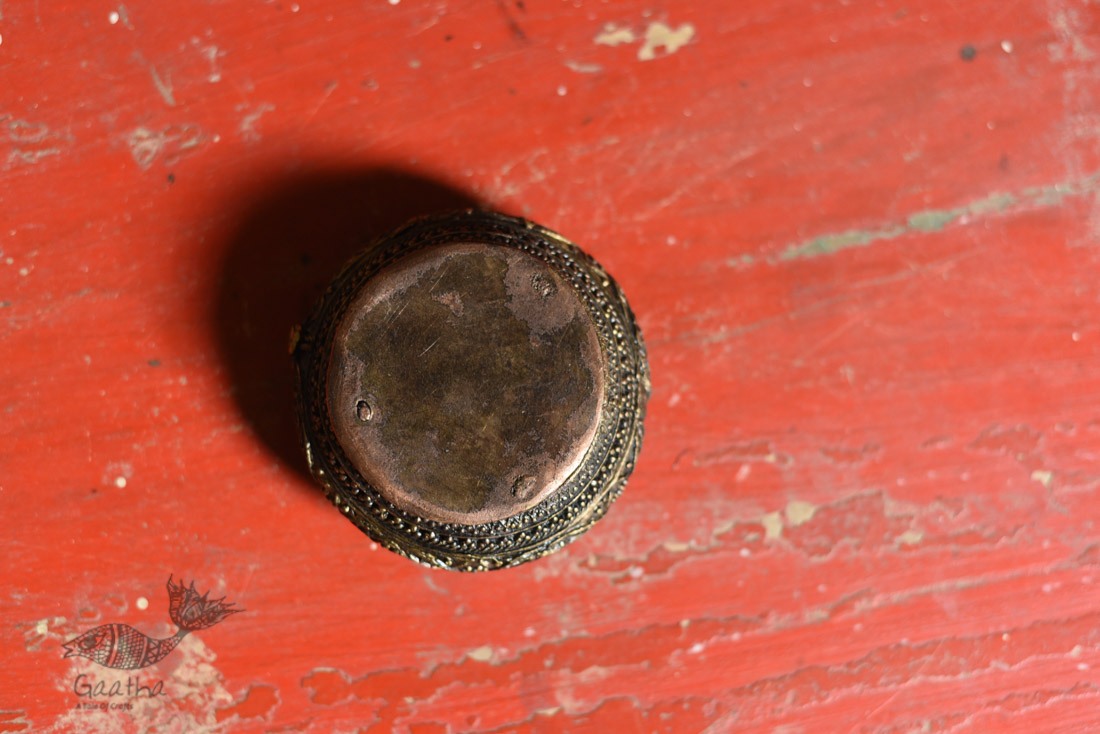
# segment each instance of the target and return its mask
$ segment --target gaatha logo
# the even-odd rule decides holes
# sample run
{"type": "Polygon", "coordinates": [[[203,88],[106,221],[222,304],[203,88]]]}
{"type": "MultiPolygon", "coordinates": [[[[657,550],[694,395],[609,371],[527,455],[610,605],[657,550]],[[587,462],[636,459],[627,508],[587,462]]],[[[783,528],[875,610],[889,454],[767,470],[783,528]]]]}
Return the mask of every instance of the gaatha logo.
{"type": "Polygon", "coordinates": [[[144,668],[165,658],[189,632],[210,628],[230,615],[245,610],[233,608],[234,603],[225,603],[224,598],[208,600],[208,594],[198,595],[193,582],[187,587],[182,582],[174,584],[170,576],[167,585],[170,605],[169,614],[172,622],[180,628],[174,636],[162,639],[154,639],[125,624],[112,623],[99,626],[63,644],[64,657],[83,656],[105,667],[128,670],[144,668]]]}
{"type": "Polygon", "coordinates": [[[116,680],[108,684],[102,681],[96,682],[90,680],[88,675],[81,673],[74,681],[73,690],[77,695],[91,699],[98,697],[153,697],[165,695],[162,681],[156,681],[148,686],[142,684],[140,679],[127,677],[125,684],[116,680]]]}

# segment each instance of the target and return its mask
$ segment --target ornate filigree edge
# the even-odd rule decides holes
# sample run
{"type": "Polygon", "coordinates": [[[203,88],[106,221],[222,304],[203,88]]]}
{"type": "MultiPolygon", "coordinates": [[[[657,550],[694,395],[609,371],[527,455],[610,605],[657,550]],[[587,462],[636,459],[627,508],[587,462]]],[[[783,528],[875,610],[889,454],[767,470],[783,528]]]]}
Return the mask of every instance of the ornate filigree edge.
{"type": "Polygon", "coordinates": [[[292,352],[298,375],[298,413],[309,468],[332,502],[359,528],[382,546],[421,564],[467,571],[490,570],[518,565],[557,550],[585,532],[605,514],[612,501],[620,495],[640,451],[646,402],[651,390],[644,341],[623,292],[598,263],[562,236],[529,221],[488,212],[469,211],[413,221],[364,251],[345,266],[295,336],[292,352]],[[480,525],[462,525],[433,522],[402,511],[383,498],[355,469],[333,437],[325,400],[308,400],[307,396],[326,395],[327,365],[338,318],[369,278],[397,259],[422,248],[462,239],[465,232],[480,240],[520,249],[546,262],[578,289],[597,327],[602,348],[608,358],[609,386],[596,436],[581,465],[559,489],[537,506],[504,520],[480,525]]]}

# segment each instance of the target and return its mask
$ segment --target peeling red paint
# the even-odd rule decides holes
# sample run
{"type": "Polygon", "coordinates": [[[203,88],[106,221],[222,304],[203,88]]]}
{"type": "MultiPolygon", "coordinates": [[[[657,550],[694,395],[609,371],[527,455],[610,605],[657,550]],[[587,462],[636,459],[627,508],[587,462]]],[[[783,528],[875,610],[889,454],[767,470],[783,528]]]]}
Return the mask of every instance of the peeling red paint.
{"type": "Polygon", "coordinates": [[[1100,407],[1100,254],[1100,137],[1096,136],[1100,7],[1078,0],[930,0],[917,6],[777,0],[682,3],[666,17],[651,2],[549,3],[281,2],[236,6],[141,0],[109,7],[57,0],[0,7],[0,202],[0,493],[6,517],[0,620],[0,731],[192,731],[416,734],[510,732],[1100,732],[1100,407]],[[473,205],[529,216],[591,250],[627,292],[645,335],[654,378],[644,448],[627,490],[590,534],[538,563],[482,576],[430,572],[385,552],[340,518],[306,476],[294,424],[286,336],[349,255],[409,216],[473,205]],[[170,686],[171,695],[126,710],[79,710],[74,677],[103,671],[61,656],[61,643],[106,622],[171,636],[162,585],[169,574],[194,578],[247,609],[140,673],[170,686]]]}
{"type": "Polygon", "coordinates": [[[225,721],[235,716],[241,719],[260,718],[268,718],[279,702],[278,691],[273,686],[258,684],[249,687],[242,698],[230,706],[217,710],[216,717],[219,722],[225,721]]]}
{"type": "Polygon", "coordinates": [[[0,711],[0,732],[16,732],[29,731],[31,728],[31,723],[26,718],[25,711],[0,711]]]}

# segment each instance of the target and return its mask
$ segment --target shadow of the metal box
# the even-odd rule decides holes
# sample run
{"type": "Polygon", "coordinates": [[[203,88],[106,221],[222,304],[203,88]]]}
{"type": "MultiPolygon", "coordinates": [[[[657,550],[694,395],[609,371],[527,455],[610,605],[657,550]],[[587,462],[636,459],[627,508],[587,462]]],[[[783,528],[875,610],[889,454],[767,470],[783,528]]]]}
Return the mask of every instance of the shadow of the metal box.
{"type": "Polygon", "coordinates": [[[447,185],[394,169],[376,168],[360,170],[306,170],[270,185],[243,208],[222,260],[217,296],[211,308],[210,322],[235,398],[247,423],[283,465],[304,476],[308,475],[296,427],[293,372],[287,345],[292,327],[302,322],[326,287],[350,257],[413,217],[478,205],[472,197],[447,185]]]}

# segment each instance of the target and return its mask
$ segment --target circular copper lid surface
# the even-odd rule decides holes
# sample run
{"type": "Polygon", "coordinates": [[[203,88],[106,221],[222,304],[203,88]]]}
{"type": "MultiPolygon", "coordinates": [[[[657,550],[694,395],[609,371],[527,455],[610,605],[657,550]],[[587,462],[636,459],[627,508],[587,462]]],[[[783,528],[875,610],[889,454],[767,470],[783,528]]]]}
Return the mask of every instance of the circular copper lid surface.
{"type": "Polygon", "coordinates": [[[433,246],[392,264],[373,277],[349,306],[336,331],[328,378],[328,407],[336,436],[358,472],[399,509],[439,522],[474,525],[504,519],[539,503],[577,468],[596,433],[607,371],[596,331],[580,297],[549,265],[519,250],[496,245],[458,243],[433,246]]]}
{"type": "Polygon", "coordinates": [[[641,338],[621,291],[596,262],[556,234],[525,221],[482,211],[416,220],[353,260],[336,280],[298,335],[293,354],[299,375],[299,410],[309,467],[335,503],[362,530],[392,550],[426,564],[466,570],[483,570],[518,564],[559,548],[591,526],[620,492],[639,449],[649,380],[641,338]]]}

